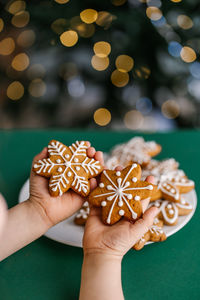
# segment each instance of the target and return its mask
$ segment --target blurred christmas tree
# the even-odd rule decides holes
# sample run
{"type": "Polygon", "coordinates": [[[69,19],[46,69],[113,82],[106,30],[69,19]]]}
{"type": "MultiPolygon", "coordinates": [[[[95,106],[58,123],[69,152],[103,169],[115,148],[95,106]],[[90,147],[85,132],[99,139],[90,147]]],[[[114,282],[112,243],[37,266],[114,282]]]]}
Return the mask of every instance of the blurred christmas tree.
{"type": "Polygon", "coordinates": [[[0,34],[0,124],[0,128],[27,127],[84,127],[93,128],[108,127],[116,129],[128,128],[134,130],[160,130],[178,127],[199,127],[200,121],[199,115],[200,91],[200,64],[199,59],[200,37],[200,18],[198,14],[200,5],[198,0],[169,0],[165,1],[157,0],[143,0],[79,1],[66,0],[24,1],[17,0],[1,3],[0,34]]]}

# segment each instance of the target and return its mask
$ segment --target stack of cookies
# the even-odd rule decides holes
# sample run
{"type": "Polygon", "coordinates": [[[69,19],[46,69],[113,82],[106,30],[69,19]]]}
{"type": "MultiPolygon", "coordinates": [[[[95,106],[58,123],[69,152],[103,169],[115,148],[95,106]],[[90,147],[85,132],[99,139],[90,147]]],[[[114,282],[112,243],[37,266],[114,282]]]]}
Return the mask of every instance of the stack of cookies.
{"type": "MultiPolygon", "coordinates": [[[[177,224],[179,216],[183,216],[189,214],[193,209],[192,205],[187,201],[184,195],[194,189],[194,182],[187,177],[184,171],[179,169],[179,163],[173,158],[160,161],[153,159],[162,149],[160,145],[153,141],[147,142],[141,137],[135,137],[126,143],[115,146],[107,156],[106,154],[105,164],[108,169],[102,172],[100,176],[100,182],[98,187],[94,192],[90,193],[89,198],[90,203],[102,207],[102,219],[105,224],[111,225],[118,221],[122,216],[128,219],[137,219],[142,213],[140,200],[150,197],[150,202],[149,206],[155,206],[159,208],[159,212],[148,232],[134,245],[134,249],[141,250],[148,241],[156,242],[165,240],[166,236],[164,232],[163,226],[173,226],[177,224]],[[155,185],[145,182],[146,176],[153,175],[155,179],[155,185]],[[115,167],[120,165],[126,169],[120,171],[114,171],[115,167]]],[[[89,215],[89,203],[85,202],[83,206],[76,216],[74,221],[78,225],[84,225],[89,215]]]]}

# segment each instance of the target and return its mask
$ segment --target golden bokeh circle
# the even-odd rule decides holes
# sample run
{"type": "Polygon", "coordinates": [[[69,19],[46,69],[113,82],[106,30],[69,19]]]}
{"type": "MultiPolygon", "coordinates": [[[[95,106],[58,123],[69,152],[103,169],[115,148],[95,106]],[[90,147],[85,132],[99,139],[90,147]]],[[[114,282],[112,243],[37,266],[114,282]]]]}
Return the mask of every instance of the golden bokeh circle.
{"type": "Polygon", "coordinates": [[[96,21],[96,24],[100,26],[105,28],[106,30],[109,27],[113,19],[113,17],[109,12],[105,11],[101,11],[99,12],[98,13],[98,17],[96,21]]]}
{"type": "Polygon", "coordinates": [[[29,85],[28,90],[31,95],[32,96],[36,98],[42,97],[45,94],[46,90],[46,85],[42,79],[38,78],[33,80],[32,81],[29,85]]]}
{"type": "Polygon", "coordinates": [[[70,21],[70,28],[78,32],[78,34],[82,37],[87,38],[91,37],[94,33],[95,32],[95,28],[94,24],[87,24],[83,22],[79,16],[74,16],[70,21]]]}
{"type": "Polygon", "coordinates": [[[148,79],[151,73],[151,71],[148,67],[144,66],[142,66],[133,70],[133,77],[135,78],[144,79],[148,79]]]}
{"type": "Polygon", "coordinates": [[[144,121],[144,117],[143,116],[139,111],[135,110],[130,110],[132,111],[129,111],[125,114],[124,119],[125,126],[129,129],[134,130],[136,130],[142,127],[144,121]]]}
{"type": "Polygon", "coordinates": [[[14,40],[10,37],[3,39],[0,43],[0,55],[9,55],[13,52],[15,48],[15,44],[14,40]]]}
{"type": "Polygon", "coordinates": [[[121,55],[119,56],[118,56],[115,62],[116,68],[121,72],[128,72],[132,69],[134,65],[134,61],[130,56],[126,55],[121,55]]]}
{"type": "Polygon", "coordinates": [[[29,12],[25,11],[22,11],[17,13],[12,17],[11,21],[12,25],[19,28],[25,27],[29,22],[30,18],[29,12]]]}
{"type": "Polygon", "coordinates": [[[179,26],[180,27],[183,29],[187,30],[191,28],[192,28],[193,24],[193,22],[191,18],[185,15],[179,15],[177,18],[177,23],[179,26]]]}
{"type": "Polygon", "coordinates": [[[173,2],[177,3],[183,1],[181,0],[170,0],[173,2]]]}
{"type": "Polygon", "coordinates": [[[35,40],[36,36],[34,31],[32,30],[24,30],[24,31],[20,33],[17,39],[17,41],[18,45],[22,47],[27,48],[32,46],[35,40]]]}
{"type": "Polygon", "coordinates": [[[15,1],[11,2],[11,5],[9,1],[8,5],[6,6],[6,10],[10,13],[14,15],[18,13],[19,12],[24,11],[26,9],[26,5],[25,1],[22,1],[18,0],[20,1],[15,1]]]}
{"type": "Polygon", "coordinates": [[[128,84],[129,80],[129,74],[124,72],[120,72],[119,70],[114,70],[111,75],[111,80],[114,86],[115,85],[117,87],[123,87],[128,84]]]}
{"type": "Polygon", "coordinates": [[[63,32],[60,36],[60,40],[63,45],[67,47],[71,47],[75,45],[77,43],[78,39],[78,34],[75,32],[77,31],[70,30],[63,32]]]}
{"type": "Polygon", "coordinates": [[[21,53],[17,55],[13,58],[13,59],[11,64],[13,69],[17,70],[18,71],[23,71],[28,67],[29,63],[29,58],[26,53],[21,53]]]}
{"type": "Polygon", "coordinates": [[[2,18],[0,18],[0,32],[3,30],[4,26],[4,22],[2,18]]]}
{"type": "Polygon", "coordinates": [[[106,57],[110,54],[111,50],[111,47],[109,43],[108,42],[100,41],[101,42],[96,42],[94,45],[93,49],[96,55],[100,57],[106,57]]]}
{"type": "Polygon", "coordinates": [[[56,2],[60,4],[64,4],[69,2],[69,0],[53,0],[56,2]]]}
{"type": "Polygon", "coordinates": [[[111,0],[111,3],[116,6],[120,6],[124,4],[127,0],[111,0]]]}
{"type": "Polygon", "coordinates": [[[80,16],[81,20],[87,24],[89,24],[93,23],[97,20],[98,14],[96,10],[92,9],[87,9],[83,10],[80,14],[80,16]]]}
{"type": "Polygon", "coordinates": [[[68,24],[67,20],[63,18],[58,18],[60,19],[56,19],[51,25],[51,29],[56,33],[60,35],[60,34],[64,32],[68,24]]]}
{"type": "Polygon", "coordinates": [[[184,62],[189,63],[194,62],[192,61],[196,60],[197,57],[195,51],[191,48],[187,46],[185,46],[181,49],[180,56],[184,62]]]}
{"type": "Polygon", "coordinates": [[[94,117],[94,119],[95,123],[99,125],[100,126],[105,126],[109,124],[111,120],[111,114],[109,110],[104,108],[100,108],[96,110],[93,117],[94,117]]]}
{"type": "Polygon", "coordinates": [[[45,70],[44,66],[40,64],[35,64],[31,65],[27,71],[27,75],[30,80],[31,78],[31,80],[36,78],[40,78],[44,77],[46,71],[45,70]]]}
{"type": "Polygon", "coordinates": [[[178,116],[180,112],[180,108],[176,101],[172,100],[169,100],[165,101],[162,105],[161,110],[164,116],[169,119],[174,119],[178,116]]]}
{"type": "Polygon", "coordinates": [[[95,54],[92,58],[91,63],[94,69],[99,71],[103,71],[103,70],[107,69],[107,68],[109,65],[109,58],[107,57],[100,57],[96,55],[95,54]]]}
{"type": "Polygon", "coordinates": [[[8,86],[7,90],[7,94],[8,98],[10,98],[12,100],[17,100],[21,98],[24,94],[24,87],[19,81],[15,81],[13,82],[8,86]]]}
{"type": "Polygon", "coordinates": [[[147,17],[153,21],[157,21],[162,17],[162,13],[160,9],[156,7],[152,6],[148,7],[147,6],[146,13],[147,17]]]}

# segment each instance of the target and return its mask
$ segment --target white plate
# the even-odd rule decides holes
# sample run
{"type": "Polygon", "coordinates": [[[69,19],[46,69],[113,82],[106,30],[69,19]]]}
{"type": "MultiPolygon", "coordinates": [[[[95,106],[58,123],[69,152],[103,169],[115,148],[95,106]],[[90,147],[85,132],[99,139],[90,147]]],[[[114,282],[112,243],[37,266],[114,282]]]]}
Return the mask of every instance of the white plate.
{"type": "MultiPolygon", "coordinates": [[[[45,233],[45,236],[56,241],[69,245],[78,247],[82,247],[82,239],[84,231],[84,226],[79,226],[74,224],[74,218],[75,214],[68,219],[60,223],[53,227],[45,233]]],[[[197,198],[195,190],[193,190],[187,194],[184,195],[184,198],[189,201],[192,205],[193,207],[193,211],[189,214],[188,215],[179,217],[178,222],[175,226],[164,226],[163,228],[165,232],[167,237],[168,237],[174,234],[178,231],[188,223],[192,217],[195,211],[197,203],[197,198]]],[[[29,180],[27,180],[23,186],[20,192],[19,197],[19,202],[23,202],[29,198],[29,180]]],[[[152,242],[147,242],[146,245],[151,243],[152,242]]]]}

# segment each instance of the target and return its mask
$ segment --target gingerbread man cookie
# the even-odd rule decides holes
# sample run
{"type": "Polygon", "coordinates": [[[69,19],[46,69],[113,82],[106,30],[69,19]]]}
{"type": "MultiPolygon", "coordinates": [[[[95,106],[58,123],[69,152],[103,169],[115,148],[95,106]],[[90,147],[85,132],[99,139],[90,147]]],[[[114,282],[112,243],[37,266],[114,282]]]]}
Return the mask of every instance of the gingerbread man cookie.
{"type": "Polygon", "coordinates": [[[166,240],[167,237],[162,228],[163,227],[163,223],[156,218],[155,217],[153,225],[152,225],[149,229],[142,237],[133,247],[136,250],[141,250],[145,245],[148,241],[156,242],[160,242],[166,240]]]}
{"type": "Polygon", "coordinates": [[[70,188],[79,194],[83,196],[87,196],[90,192],[90,188],[89,179],[96,176],[102,172],[103,168],[99,161],[88,157],[86,152],[88,148],[86,142],[82,141],[77,141],[68,147],[58,141],[52,140],[48,146],[48,153],[49,157],[38,161],[34,164],[33,169],[37,174],[45,177],[50,178],[49,183],[49,191],[52,196],[60,196],[70,188]]]}
{"type": "Polygon", "coordinates": [[[100,177],[100,181],[99,186],[90,193],[89,198],[89,202],[93,205],[98,207],[102,207],[102,219],[105,224],[111,225],[117,222],[123,217],[131,221],[138,219],[142,213],[142,206],[140,200],[150,197],[156,186],[144,181],[140,181],[141,175],[141,168],[138,164],[133,164],[120,171],[104,170],[100,177]]]}

